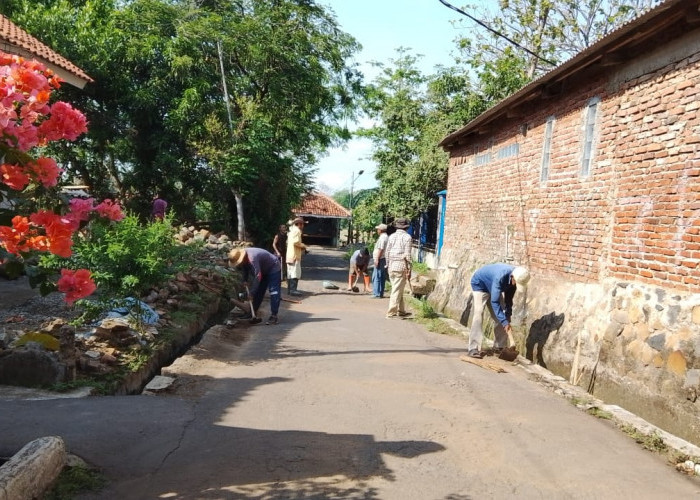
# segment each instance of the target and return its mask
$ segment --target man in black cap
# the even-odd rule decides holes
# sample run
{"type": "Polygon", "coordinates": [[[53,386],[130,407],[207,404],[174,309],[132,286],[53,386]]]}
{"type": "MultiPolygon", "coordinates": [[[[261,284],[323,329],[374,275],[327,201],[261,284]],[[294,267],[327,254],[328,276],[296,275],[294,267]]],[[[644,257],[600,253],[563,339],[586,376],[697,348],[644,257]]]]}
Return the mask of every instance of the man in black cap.
{"type": "Polygon", "coordinates": [[[388,239],[386,250],[387,267],[391,284],[391,291],[386,318],[393,318],[409,316],[411,314],[405,310],[404,295],[404,289],[408,279],[410,279],[410,271],[412,260],[411,252],[412,246],[412,238],[406,231],[411,222],[406,218],[397,218],[394,222],[396,230],[388,239]]]}

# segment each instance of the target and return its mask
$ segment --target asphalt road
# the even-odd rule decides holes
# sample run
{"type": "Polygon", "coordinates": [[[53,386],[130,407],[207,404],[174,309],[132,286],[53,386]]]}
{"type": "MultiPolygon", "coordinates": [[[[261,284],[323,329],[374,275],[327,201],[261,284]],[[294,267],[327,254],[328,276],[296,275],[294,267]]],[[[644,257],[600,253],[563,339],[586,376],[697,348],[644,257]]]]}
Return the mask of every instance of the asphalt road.
{"type": "Polygon", "coordinates": [[[164,371],[178,377],[170,394],[43,401],[0,401],[0,448],[20,445],[39,435],[61,435],[70,451],[103,469],[111,484],[99,494],[81,498],[120,499],[380,499],[459,500],[488,498],[561,499],[630,499],[688,498],[700,496],[700,483],[677,472],[653,453],[644,450],[610,423],[587,414],[527,378],[525,371],[504,363],[507,373],[498,373],[458,360],[467,348],[464,339],[430,333],[414,321],[383,318],[388,301],[342,291],[348,273],[340,252],[315,248],[304,260],[305,277],[298,288],[310,292],[300,304],[284,303],[279,325],[214,330],[197,347],[164,371]],[[341,289],[333,292],[322,288],[322,280],[333,280],[341,289]]]}

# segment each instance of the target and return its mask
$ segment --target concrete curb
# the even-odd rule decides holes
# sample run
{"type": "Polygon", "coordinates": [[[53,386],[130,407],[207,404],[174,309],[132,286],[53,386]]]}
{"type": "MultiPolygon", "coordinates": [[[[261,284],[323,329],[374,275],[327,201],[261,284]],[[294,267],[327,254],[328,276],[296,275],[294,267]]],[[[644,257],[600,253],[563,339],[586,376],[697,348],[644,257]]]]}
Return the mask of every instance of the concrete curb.
{"type": "Polygon", "coordinates": [[[42,497],[46,491],[54,482],[62,470],[66,462],[66,453],[64,441],[60,437],[50,436],[34,440],[26,445],[7,462],[0,467],[0,500],[29,500],[42,497]]]}

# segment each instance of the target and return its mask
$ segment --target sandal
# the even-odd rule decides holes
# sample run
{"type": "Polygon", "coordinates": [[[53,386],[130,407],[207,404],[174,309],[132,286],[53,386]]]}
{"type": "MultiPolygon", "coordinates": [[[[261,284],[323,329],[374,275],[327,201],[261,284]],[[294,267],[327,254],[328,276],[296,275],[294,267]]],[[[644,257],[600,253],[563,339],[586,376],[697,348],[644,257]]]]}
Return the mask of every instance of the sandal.
{"type": "Polygon", "coordinates": [[[482,352],[481,352],[477,350],[470,350],[467,355],[472,358],[481,359],[484,357],[482,352]]]}

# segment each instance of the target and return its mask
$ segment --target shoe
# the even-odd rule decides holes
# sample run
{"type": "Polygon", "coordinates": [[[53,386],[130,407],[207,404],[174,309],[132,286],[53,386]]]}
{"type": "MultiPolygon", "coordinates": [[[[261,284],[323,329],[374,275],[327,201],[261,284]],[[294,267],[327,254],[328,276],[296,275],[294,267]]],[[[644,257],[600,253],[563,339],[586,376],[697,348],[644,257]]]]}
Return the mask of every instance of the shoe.
{"type": "Polygon", "coordinates": [[[250,324],[258,324],[262,322],[262,319],[258,317],[254,317],[256,318],[251,318],[249,321],[250,324]]]}
{"type": "Polygon", "coordinates": [[[400,312],[399,311],[398,316],[403,317],[411,316],[413,314],[410,312],[400,312]]]}
{"type": "Polygon", "coordinates": [[[483,354],[480,351],[476,350],[470,350],[467,355],[472,358],[481,359],[483,358],[483,354]]]}
{"type": "Polygon", "coordinates": [[[385,318],[390,319],[396,318],[400,317],[396,314],[389,314],[385,316],[387,317],[385,318]]]}
{"type": "Polygon", "coordinates": [[[240,319],[248,319],[248,320],[253,318],[253,317],[250,313],[246,312],[241,315],[237,317],[240,319]]]}
{"type": "Polygon", "coordinates": [[[276,315],[271,315],[268,319],[266,323],[268,325],[273,325],[278,323],[278,319],[276,315]]]}
{"type": "Polygon", "coordinates": [[[289,293],[289,295],[296,296],[302,296],[303,294],[304,293],[294,290],[289,293]]]}

